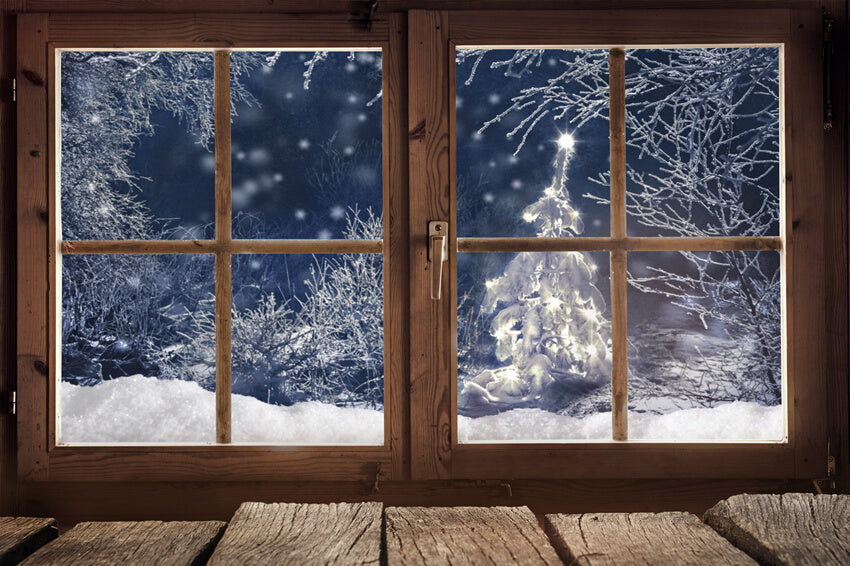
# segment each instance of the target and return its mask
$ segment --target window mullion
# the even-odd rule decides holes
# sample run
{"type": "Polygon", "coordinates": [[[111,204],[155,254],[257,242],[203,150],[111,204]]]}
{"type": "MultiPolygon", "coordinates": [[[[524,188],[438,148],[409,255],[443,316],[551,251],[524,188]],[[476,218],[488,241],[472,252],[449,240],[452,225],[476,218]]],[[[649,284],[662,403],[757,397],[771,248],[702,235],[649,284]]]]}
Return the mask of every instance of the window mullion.
{"type": "MultiPolygon", "coordinates": [[[[611,302],[613,363],[612,374],[612,404],[613,440],[628,440],[628,373],[627,350],[627,252],[623,249],[611,251],[611,302]]],[[[626,208],[625,204],[626,182],[625,103],[625,54],[623,48],[612,48],[609,53],[610,150],[611,164],[611,235],[614,241],[626,239],[626,208]]]]}
{"type": "Polygon", "coordinates": [[[215,184],[216,240],[220,246],[216,252],[215,267],[216,357],[216,442],[221,443],[231,443],[231,249],[231,162],[230,53],[224,50],[215,52],[214,96],[215,112],[215,184]]]}

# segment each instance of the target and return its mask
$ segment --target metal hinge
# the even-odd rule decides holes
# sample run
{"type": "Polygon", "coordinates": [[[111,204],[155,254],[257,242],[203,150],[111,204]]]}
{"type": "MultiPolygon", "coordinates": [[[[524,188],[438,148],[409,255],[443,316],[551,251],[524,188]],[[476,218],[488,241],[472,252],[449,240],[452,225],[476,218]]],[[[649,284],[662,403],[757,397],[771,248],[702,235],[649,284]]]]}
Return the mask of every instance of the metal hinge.
{"type": "Polygon", "coordinates": [[[14,78],[12,79],[11,80],[11,98],[12,102],[16,102],[16,79],[14,78]]]}
{"type": "Polygon", "coordinates": [[[834,492],[836,489],[836,483],[835,479],[836,475],[836,459],[831,453],[831,447],[828,439],[827,444],[827,454],[826,477],[814,479],[812,481],[815,489],[818,494],[822,494],[826,492],[834,492]]]}
{"type": "Polygon", "coordinates": [[[8,408],[9,414],[13,415],[17,415],[17,406],[16,391],[10,391],[8,398],[8,408]]]}
{"type": "Polygon", "coordinates": [[[823,110],[824,114],[823,121],[824,130],[832,130],[833,126],[833,107],[831,95],[831,82],[832,56],[834,48],[833,28],[834,24],[834,20],[828,11],[824,8],[823,15],[823,110]]]}

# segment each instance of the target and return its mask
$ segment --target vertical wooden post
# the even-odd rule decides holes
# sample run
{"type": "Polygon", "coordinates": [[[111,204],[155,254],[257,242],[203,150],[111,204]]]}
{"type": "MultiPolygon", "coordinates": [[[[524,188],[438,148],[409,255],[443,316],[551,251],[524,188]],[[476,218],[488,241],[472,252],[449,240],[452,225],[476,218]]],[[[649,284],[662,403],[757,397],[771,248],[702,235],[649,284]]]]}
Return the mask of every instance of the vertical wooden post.
{"type": "Polygon", "coordinates": [[[231,252],[227,246],[231,241],[231,143],[230,80],[230,53],[226,51],[215,51],[214,95],[215,115],[215,168],[216,242],[226,245],[215,254],[216,358],[216,442],[221,443],[231,443],[231,252]]]}
{"type": "MultiPolygon", "coordinates": [[[[612,376],[612,404],[613,436],[614,440],[628,440],[628,377],[627,342],[627,252],[621,249],[612,251],[611,256],[612,332],[613,363],[612,376]]],[[[625,54],[623,48],[612,48],[609,53],[610,136],[611,178],[611,237],[617,241],[626,238],[626,151],[625,128],[625,54]]]]}
{"type": "Polygon", "coordinates": [[[384,204],[390,208],[384,217],[385,314],[384,318],[385,348],[385,393],[388,397],[384,410],[389,412],[389,436],[392,455],[392,479],[408,479],[410,472],[410,439],[409,334],[409,284],[408,280],[409,258],[408,240],[409,214],[408,194],[409,172],[408,160],[407,35],[407,13],[392,12],[389,16],[389,48],[382,53],[384,70],[384,95],[382,100],[384,116],[384,204]]]}
{"type": "MultiPolygon", "coordinates": [[[[411,478],[415,480],[450,478],[451,434],[450,360],[451,344],[449,319],[453,310],[454,293],[446,292],[440,300],[430,300],[430,272],[427,259],[427,223],[432,220],[449,220],[450,206],[449,127],[447,29],[447,18],[444,12],[413,10],[408,13],[408,42],[410,187],[410,340],[411,478]]],[[[443,272],[443,288],[449,290],[447,273],[443,272]]]]}
{"type": "Polygon", "coordinates": [[[48,433],[49,379],[56,374],[48,367],[48,345],[54,342],[48,334],[48,310],[49,292],[47,267],[44,258],[56,252],[49,247],[48,230],[49,210],[47,168],[48,155],[47,124],[47,86],[53,80],[47,76],[47,50],[48,20],[45,14],[30,15],[18,15],[17,26],[17,168],[18,191],[17,212],[17,311],[18,323],[17,346],[18,461],[19,481],[46,480],[48,471],[48,433]]]}

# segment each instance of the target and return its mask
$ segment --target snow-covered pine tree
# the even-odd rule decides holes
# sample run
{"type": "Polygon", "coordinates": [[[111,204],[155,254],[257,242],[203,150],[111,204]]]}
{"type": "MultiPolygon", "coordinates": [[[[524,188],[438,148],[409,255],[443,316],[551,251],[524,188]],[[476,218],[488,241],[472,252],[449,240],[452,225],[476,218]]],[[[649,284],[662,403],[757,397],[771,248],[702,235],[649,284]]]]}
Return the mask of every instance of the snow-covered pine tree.
{"type": "MultiPolygon", "coordinates": [[[[578,252],[524,252],[518,254],[508,263],[502,276],[486,282],[487,289],[482,306],[484,312],[496,312],[491,324],[491,333],[496,339],[496,358],[508,364],[496,370],[484,370],[464,385],[459,402],[461,406],[488,404],[498,408],[539,407],[556,410],[553,387],[567,383],[602,384],[610,378],[611,361],[609,351],[610,323],[603,317],[607,304],[595,284],[597,267],[589,254],[578,252]]],[[[584,232],[580,213],[571,204],[567,187],[567,170],[575,149],[575,141],[568,132],[558,139],[558,150],[554,164],[556,173],[550,186],[545,189],[541,198],[524,209],[523,220],[536,225],[538,237],[574,237],[584,232]]]]}

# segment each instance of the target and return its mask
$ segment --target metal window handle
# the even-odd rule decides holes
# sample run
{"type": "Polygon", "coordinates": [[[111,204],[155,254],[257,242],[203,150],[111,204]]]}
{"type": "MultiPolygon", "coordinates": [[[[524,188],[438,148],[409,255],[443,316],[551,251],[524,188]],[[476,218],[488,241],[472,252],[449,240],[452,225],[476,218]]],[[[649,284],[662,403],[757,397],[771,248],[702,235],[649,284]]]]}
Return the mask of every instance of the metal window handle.
{"type": "Polygon", "coordinates": [[[443,264],[448,258],[448,223],[443,221],[432,221],[428,223],[428,236],[429,240],[428,253],[428,260],[430,265],[431,277],[431,286],[430,295],[432,300],[439,300],[441,297],[441,287],[443,264]]]}

